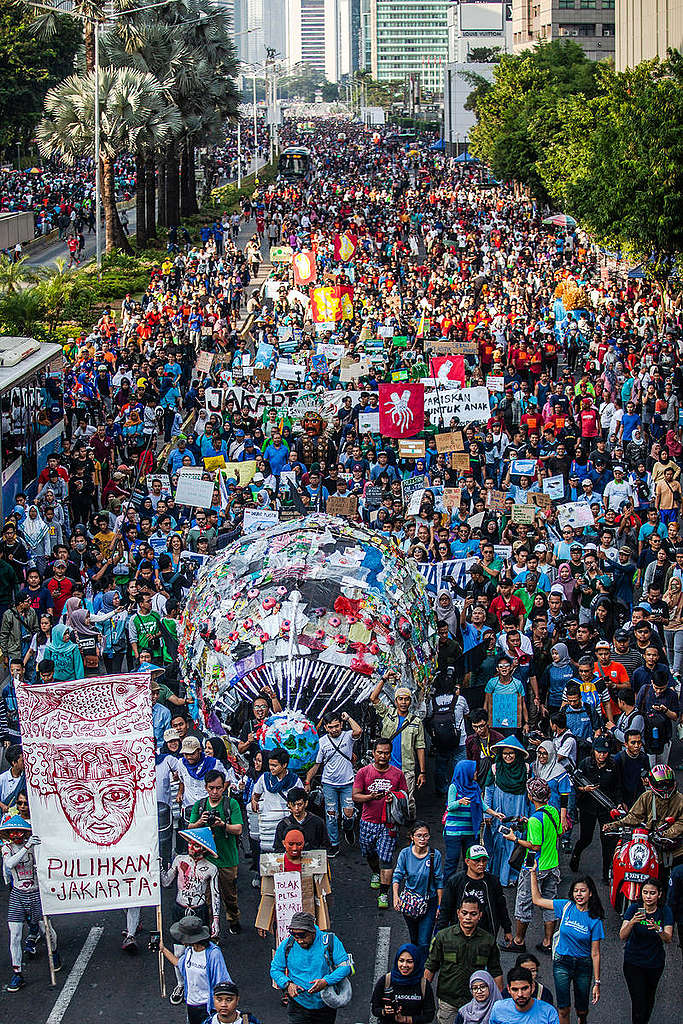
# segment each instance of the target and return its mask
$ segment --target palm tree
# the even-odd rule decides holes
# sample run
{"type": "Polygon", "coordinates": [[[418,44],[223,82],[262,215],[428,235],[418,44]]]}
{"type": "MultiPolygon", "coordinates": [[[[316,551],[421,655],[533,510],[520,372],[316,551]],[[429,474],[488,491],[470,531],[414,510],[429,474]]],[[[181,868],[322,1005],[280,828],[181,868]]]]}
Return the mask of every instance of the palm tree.
{"type": "MultiPolygon", "coordinates": [[[[158,83],[154,76],[128,68],[105,67],[100,70],[100,129],[101,173],[107,249],[120,248],[128,253],[132,252],[121,225],[116,205],[114,179],[114,162],[117,153],[144,148],[145,141],[161,133],[165,139],[180,124],[178,111],[159,94],[158,83]]],[[[90,153],[94,143],[94,73],[71,76],[47,94],[43,118],[38,126],[36,133],[40,150],[46,156],[60,156],[68,165],[90,153]]]]}
{"type": "Polygon", "coordinates": [[[45,308],[42,295],[40,291],[40,286],[34,285],[12,293],[7,293],[0,301],[0,320],[9,331],[17,336],[33,337],[38,333],[44,319],[45,308]]]}
{"type": "Polygon", "coordinates": [[[46,276],[46,268],[29,266],[27,257],[22,257],[16,261],[4,255],[0,259],[0,293],[7,295],[13,295],[24,289],[26,285],[36,283],[46,276]]]}

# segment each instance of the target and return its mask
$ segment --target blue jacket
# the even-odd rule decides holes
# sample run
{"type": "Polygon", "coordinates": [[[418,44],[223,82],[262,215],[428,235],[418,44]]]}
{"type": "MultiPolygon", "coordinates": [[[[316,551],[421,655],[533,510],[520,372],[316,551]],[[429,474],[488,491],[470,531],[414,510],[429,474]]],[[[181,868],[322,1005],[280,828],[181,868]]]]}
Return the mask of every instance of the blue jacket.
{"type": "Polygon", "coordinates": [[[295,1001],[303,1007],[310,1009],[320,1009],[325,1005],[319,993],[309,994],[308,990],[316,979],[323,977],[331,986],[351,974],[351,961],[339,938],[332,933],[324,933],[317,927],[314,941],[310,949],[304,949],[295,941],[288,938],[282,941],[275,952],[270,969],[271,978],[280,989],[284,990],[289,981],[300,986],[304,990],[298,994],[295,1001]],[[332,961],[336,968],[331,972],[323,936],[329,946],[332,961]],[[287,957],[284,953],[288,946],[287,957]]]}
{"type": "MultiPolygon", "coordinates": [[[[216,984],[222,981],[232,981],[220,949],[215,943],[210,942],[206,950],[207,977],[209,986],[209,995],[207,1001],[207,1012],[211,1014],[214,1010],[213,993],[216,984]]],[[[185,967],[185,962],[189,948],[187,947],[178,962],[177,966],[182,978],[185,992],[187,992],[187,977],[185,967]]]]}

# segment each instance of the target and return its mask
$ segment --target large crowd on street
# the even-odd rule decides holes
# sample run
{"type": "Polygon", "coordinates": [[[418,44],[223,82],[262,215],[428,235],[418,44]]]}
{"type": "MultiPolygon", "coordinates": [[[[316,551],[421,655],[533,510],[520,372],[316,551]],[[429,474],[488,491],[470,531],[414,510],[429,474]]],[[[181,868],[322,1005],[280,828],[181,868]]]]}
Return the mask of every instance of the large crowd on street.
{"type": "MultiPolygon", "coordinates": [[[[0,649],[2,656],[0,838],[9,898],[10,994],[42,975],[45,938],[15,687],[138,671],[150,672],[162,881],[174,894],[172,923],[160,943],[176,975],[169,1001],[186,1008],[189,1024],[259,1023],[248,1007],[248,971],[280,990],[281,1015],[293,1024],[333,1024],[366,962],[354,964],[354,937],[335,930],[335,868],[356,848],[367,861],[366,891],[356,893],[358,917],[371,905],[396,920],[405,940],[374,984],[370,1011],[383,1024],[560,1024],[613,1019],[601,997],[606,917],[610,903],[621,919],[624,1009],[634,1024],[666,1019],[656,993],[663,972],[680,972],[683,937],[683,796],[678,787],[683,667],[683,538],[681,534],[683,311],[664,291],[613,266],[579,228],[546,226],[540,203],[490,179],[482,167],[341,119],[322,121],[305,137],[291,120],[280,129],[280,145],[304,143],[312,153],[307,173],[257,183],[253,196],[203,224],[196,238],[174,230],[143,295],[131,295],[65,348],[63,444],[3,522],[0,543],[0,649]],[[258,728],[286,699],[270,684],[223,721],[182,673],[178,656],[182,607],[202,566],[239,537],[260,512],[289,518],[327,511],[363,524],[417,563],[431,596],[437,631],[437,666],[424,700],[387,668],[362,706],[341,700],[316,723],[321,737],[315,764],[296,774],[286,749],[261,749],[258,728]],[[281,854],[285,871],[300,871],[309,851],[325,850],[327,866],[312,906],[297,912],[274,950],[259,910],[263,960],[249,966],[236,955],[240,935],[257,917],[236,886],[240,870],[266,895],[258,858],[281,854]],[[379,430],[380,385],[392,382],[399,422],[412,419],[411,386],[425,383],[424,429],[411,437],[419,453],[379,430]],[[175,499],[178,483],[191,468],[216,481],[211,507],[191,507],[175,499]],[[488,408],[479,416],[450,414],[451,390],[488,392],[488,408]],[[656,857],[650,874],[619,857],[635,832],[656,857]],[[591,852],[599,852],[601,875],[585,871],[591,852]],[[533,919],[543,922],[538,944],[528,942],[533,919]],[[327,289],[328,319],[319,316],[320,289],[327,289]]],[[[90,202],[93,188],[84,173],[64,177],[22,176],[26,209],[90,202]]],[[[140,908],[126,910],[122,953],[137,952],[140,908]]],[[[61,967],[58,928],[50,937],[56,969],[61,967]]],[[[7,171],[0,185],[10,195],[18,184],[7,171]]],[[[120,188],[135,192],[125,165],[120,188]]],[[[218,162],[234,165],[231,147],[218,162]]]]}

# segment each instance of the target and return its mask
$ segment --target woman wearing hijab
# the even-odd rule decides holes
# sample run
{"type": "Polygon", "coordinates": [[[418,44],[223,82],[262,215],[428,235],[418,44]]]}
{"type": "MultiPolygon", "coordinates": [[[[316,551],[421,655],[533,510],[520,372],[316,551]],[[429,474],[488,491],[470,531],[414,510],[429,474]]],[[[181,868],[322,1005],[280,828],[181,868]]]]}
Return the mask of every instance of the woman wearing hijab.
{"type": "Polygon", "coordinates": [[[576,581],[571,572],[571,568],[568,562],[564,562],[559,565],[558,572],[558,577],[555,583],[555,587],[561,587],[564,595],[564,599],[574,608],[576,607],[575,593],[576,587],[576,581]]]}
{"type": "Polygon", "coordinates": [[[397,1021],[408,1020],[413,1024],[430,1024],[434,1019],[436,1008],[431,984],[424,979],[423,975],[425,955],[421,949],[410,942],[401,946],[397,951],[391,971],[379,978],[373,990],[371,1006],[373,1015],[383,1024],[393,1024],[397,1021]]]}
{"type": "Polygon", "coordinates": [[[553,645],[551,649],[552,662],[544,672],[541,682],[541,692],[544,696],[545,703],[551,715],[560,710],[566,685],[574,677],[574,671],[566,643],[559,642],[553,645]]]}
{"type": "Polygon", "coordinates": [[[102,655],[107,673],[109,674],[121,672],[124,658],[128,644],[127,626],[128,618],[128,613],[121,603],[121,598],[118,590],[109,590],[102,593],[99,612],[91,616],[91,622],[100,632],[102,636],[102,655]]]}
{"type": "Polygon", "coordinates": [[[459,613],[455,605],[450,591],[444,588],[438,591],[435,610],[437,619],[437,624],[444,621],[447,623],[450,635],[454,638],[458,637],[459,622],[460,620],[459,613]]]}
{"type": "Polygon", "coordinates": [[[74,610],[67,613],[67,623],[79,648],[83,661],[86,677],[97,675],[99,670],[99,661],[100,649],[102,645],[100,632],[90,623],[90,612],[79,606],[74,610]]]}
{"type": "Polygon", "coordinates": [[[550,798],[547,802],[559,811],[563,833],[565,836],[568,830],[567,815],[567,809],[572,788],[571,782],[566,771],[558,760],[555,748],[551,741],[547,740],[539,744],[535,763],[532,767],[532,777],[546,782],[550,790],[550,798]]]}
{"type": "Polygon", "coordinates": [[[20,527],[19,533],[25,544],[30,558],[34,561],[42,574],[47,560],[51,552],[52,540],[48,526],[43,519],[36,505],[32,504],[28,507],[28,512],[20,527]]]}
{"type": "MultiPolygon", "coordinates": [[[[487,792],[493,809],[501,813],[506,817],[527,817],[529,813],[529,806],[526,794],[526,786],[528,774],[527,763],[528,754],[518,739],[513,734],[493,745],[492,750],[496,753],[493,767],[494,784],[487,792]]],[[[510,867],[509,860],[512,850],[510,842],[505,839],[493,824],[493,850],[490,862],[489,871],[500,879],[501,885],[506,886],[515,881],[518,872],[510,867]]]]}
{"type": "Polygon", "coordinates": [[[483,970],[477,970],[471,976],[469,982],[472,999],[459,1009],[454,1024],[488,1024],[493,1006],[503,998],[490,972],[483,970]]]}
{"type": "Polygon", "coordinates": [[[447,806],[443,821],[444,829],[443,833],[446,851],[444,874],[445,882],[456,871],[461,853],[470,846],[479,842],[479,836],[484,813],[491,814],[500,819],[504,815],[493,811],[483,800],[481,791],[476,781],[476,761],[465,759],[455,765],[447,799],[447,806]]]}
{"type": "Polygon", "coordinates": [[[85,672],[82,658],[78,645],[71,640],[71,630],[65,625],[60,623],[53,627],[50,640],[45,648],[44,657],[54,663],[54,681],[74,680],[84,678],[85,672]]]}

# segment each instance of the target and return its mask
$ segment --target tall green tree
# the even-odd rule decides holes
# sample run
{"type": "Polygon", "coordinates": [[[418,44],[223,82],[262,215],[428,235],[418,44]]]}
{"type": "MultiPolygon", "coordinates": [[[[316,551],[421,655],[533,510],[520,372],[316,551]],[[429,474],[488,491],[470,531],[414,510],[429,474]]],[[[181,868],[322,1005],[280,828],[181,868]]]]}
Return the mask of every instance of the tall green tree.
{"type": "Polygon", "coordinates": [[[73,70],[74,58],[82,37],[81,29],[71,18],[55,17],[54,33],[47,43],[37,37],[30,15],[19,7],[3,2],[0,12],[0,147],[11,153],[18,142],[25,146],[33,139],[35,127],[40,118],[44,99],[47,92],[73,70]]]}
{"type": "Polygon", "coordinates": [[[489,164],[497,177],[516,180],[526,185],[537,195],[545,197],[545,190],[537,164],[548,146],[563,130],[557,114],[559,104],[567,97],[576,96],[587,100],[596,95],[599,65],[589,60],[580,46],[572,41],[563,39],[541,44],[518,55],[503,55],[495,66],[493,86],[476,96],[477,123],[470,134],[472,151],[489,164]]]}
{"type": "Polygon", "coordinates": [[[678,52],[670,51],[668,59],[648,61],[617,75],[608,65],[599,68],[599,94],[588,102],[578,96],[567,99],[558,107],[563,129],[562,136],[554,139],[538,164],[545,188],[562,209],[571,214],[599,241],[644,263],[647,273],[665,286],[683,250],[683,58],[678,52]]]}

